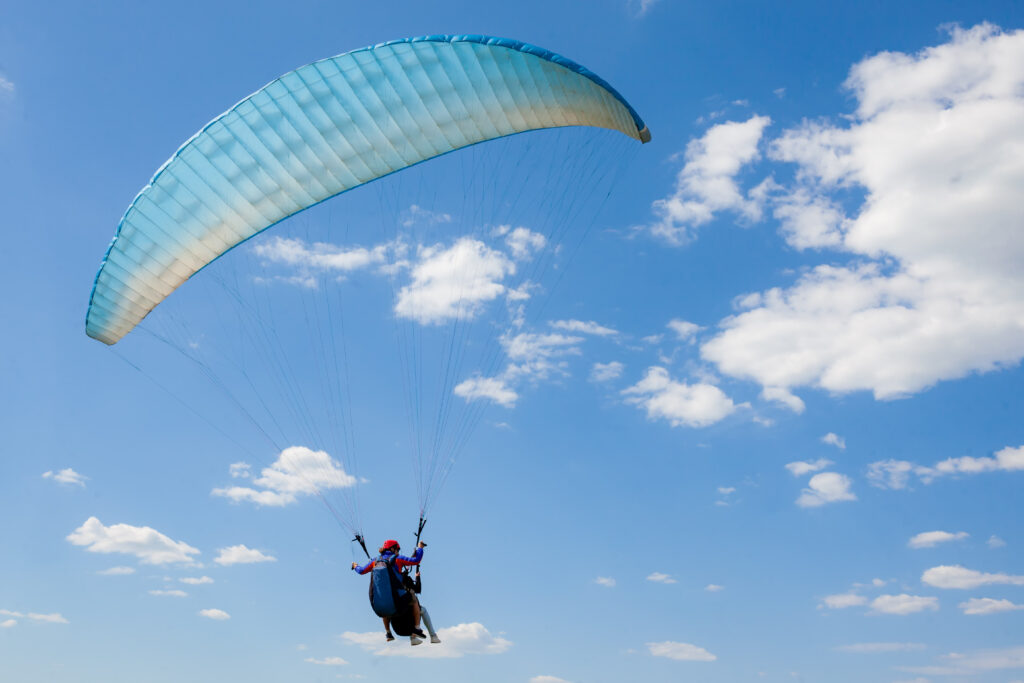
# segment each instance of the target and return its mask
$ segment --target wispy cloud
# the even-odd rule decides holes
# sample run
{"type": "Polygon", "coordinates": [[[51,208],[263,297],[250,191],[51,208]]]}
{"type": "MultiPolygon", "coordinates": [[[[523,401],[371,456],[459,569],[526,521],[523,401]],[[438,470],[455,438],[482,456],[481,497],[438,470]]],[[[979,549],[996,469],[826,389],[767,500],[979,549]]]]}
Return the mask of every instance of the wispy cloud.
{"type": "Polygon", "coordinates": [[[317,659],[312,657],[304,659],[305,662],[323,666],[343,666],[348,665],[347,661],[340,657],[334,656],[317,659]]]}
{"type": "Polygon", "coordinates": [[[902,666],[897,668],[903,671],[929,676],[958,676],[977,681],[976,677],[996,671],[1024,668],[1024,645],[1000,649],[989,649],[966,652],[961,651],[940,656],[937,664],[925,666],[902,666]]]}
{"type": "Polygon", "coordinates": [[[198,614],[203,617],[213,620],[220,621],[227,620],[231,618],[227,612],[223,610],[215,608],[207,608],[199,611],[198,614]]]}
{"type": "Polygon", "coordinates": [[[609,588],[615,587],[616,583],[616,579],[609,577],[604,577],[600,576],[595,578],[593,582],[598,585],[609,588]]]}
{"type": "Polygon", "coordinates": [[[188,577],[178,578],[179,582],[189,585],[200,585],[211,584],[215,582],[211,577],[207,576],[203,576],[201,577],[188,577]]]}
{"type": "Polygon", "coordinates": [[[646,580],[652,582],[666,584],[674,584],[678,581],[671,576],[671,575],[660,572],[654,572],[646,577],[646,580]]]}
{"type": "Polygon", "coordinates": [[[978,598],[973,598],[958,604],[965,615],[986,615],[1010,611],[1024,610],[1024,605],[1014,603],[1006,599],[978,598]]]}
{"type": "Polygon", "coordinates": [[[834,433],[830,432],[821,438],[821,441],[826,444],[835,446],[844,451],[846,447],[846,443],[844,438],[834,433]]]}
{"type": "Polygon", "coordinates": [[[1024,585],[1024,576],[1001,573],[988,573],[970,569],[957,565],[940,565],[929,569],[924,572],[921,579],[925,584],[944,589],[971,589],[986,585],[1002,584],[1007,585],[1024,585]]]}
{"type": "Polygon", "coordinates": [[[188,595],[185,591],[174,589],[156,589],[148,591],[149,595],[164,597],[185,597],[188,595]]]}
{"type": "Polygon", "coordinates": [[[485,377],[476,376],[467,379],[455,386],[453,390],[454,394],[468,401],[485,399],[507,408],[513,407],[520,396],[507,382],[503,377],[485,377]]]}
{"type": "Polygon", "coordinates": [[[50,471],[43,473],[42,477],[45,479],[51,479],[61,484],[71,485],[75,485],[85,488],[85,481],[89,478],[82,475],[70,468],[66,468],[56,472],[50,471]]]}
{"type": "Polygon", "coordinates": [[[855,593],[850,592],[848,593],[828,595],[824,597],[818,607],[832,609],[844,609],[857,606],[865,605],[868,601],[866,597],[855,593]]]}
{"type": "Polygon", "coordinates": [[[512,647],[513,643],[506,639],[492,634],[480,623],[474,622],[438,629],[438,634],[442,642],[438,644],[425,644],[419,647],[389,647],[382,643],[382,637],[379,631],[364,633],[346,632],[341,635],[342,640],[379,656],[392,656],[418,658],[459,658],[469,655],[487,655],[500,654],[512,647]]]}
{"type": "Polygon", "coordinates": [[[18,619],[26,619],[37,622],[57,624],[67,624],[70,622],[59,613],[39,613],[31,612],[25,613],[4,609],[0,609],[0,617],[6,616],[12,618],[5,621],[4,626],[9,627],[16,625],[18,619]],[[11,621],[15,623],[6,623],[11,621]]]}
{"type": "Polygon", "coordinates": [[[873,612],[881,614],[900,615],[907,615],[924,611],[934,611],[939,609],[938,599],[934,597],[919,596],[904,594],[896,595],[881,595],[871,601],[871,608],[873,612]]]}
{"type": "Polygon", "coordinates": [[[717,660],[716,656],[704,648],[689,643],[668,641],[647,643],[648,651],[652,656],[663,657],[675,660],[682,661],[713,662],[717,660]]]}
{"type": "Polygon", "coordinates": [[[858,643],[836,647],[836,651],[859,654],[872,654],[898,652],[917,651],[926,649],[926,645],[922,643],[904,642],[871,642],[867,643],[858,643]]]}
{"type": "Polygon", "coordinates": [[[934,547],[939,544],[967,538],[970,535],[965,532],[957,532],[953,533],[944,531],[931,531],[917,534],[908,541],[908,547],[917,549],[934,547]]]}
{"type": "Polygon", "coordinates": [[[550,321],[552,327],[569,332],[599,336],[614,336],[620,333],[616,330],[599,324],[599,323],[592,321],[568,320],[550,321]]]}
{"type": "Polygon", "coordinates": [[[827,459],[821,458],[813,462],[798,461],[785,464],[785,468],[794,476],[803,476],[810,473],[819,471],[835,463],[827,459]]]}
{"type": "Polygon", "coordinates": [[[673,319],[666,325],[675,333],[677,340],[691,343],[694,342],[697,334],[702,328],[702,327],[694,323],[679,319],[673,319]]]}
{"type": "Polygon", "coordinates": [[[595,382],[604,382],[616,379],[622,375],[625,367],[623,363],[616,361],[612,361],[608,363],[594,363],[591,370],[590,379],[595,382]]]}
{"type": "Polygon", "coordinates": [[[117,576],[134,574],[136,570],[132,567],[124,566],[115,566],[104,570],[97,571],[97,575],[110,576],[117,576]]]}

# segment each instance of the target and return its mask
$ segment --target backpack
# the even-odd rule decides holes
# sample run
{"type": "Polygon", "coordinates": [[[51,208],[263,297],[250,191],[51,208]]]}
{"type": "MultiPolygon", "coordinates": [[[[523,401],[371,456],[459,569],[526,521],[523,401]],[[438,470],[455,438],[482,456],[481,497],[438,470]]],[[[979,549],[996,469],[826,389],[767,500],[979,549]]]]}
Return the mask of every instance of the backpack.
{"type": "Polygon", "coordinates": [[[369,589],[369,597],[372,609],[380,617],[393,617],[403,606],[403,599],[407,594],[397,576],[394,568],[395,556],[393,555],[386,560],[379,557],[374,561],[369,589]]]}

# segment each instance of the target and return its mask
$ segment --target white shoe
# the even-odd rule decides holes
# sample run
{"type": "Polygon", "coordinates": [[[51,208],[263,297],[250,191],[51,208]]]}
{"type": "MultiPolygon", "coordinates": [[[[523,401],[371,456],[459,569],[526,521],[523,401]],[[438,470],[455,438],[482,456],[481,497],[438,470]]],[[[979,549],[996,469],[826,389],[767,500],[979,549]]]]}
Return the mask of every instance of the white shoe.
{"type": "Polygon", "coordinates": [[[439,637],[435,634],[431,634],[430,637],[430,642],[433,644],[437,644],[441,643],[441,641],[439,637]]]}
{"type": "Polygon", "coordinates": [[[410,636],[410,642],[412,646],[416,646],[422,643],[423,641],[419,638],[417,636],[413,635],[414,636],[410,636]]]}

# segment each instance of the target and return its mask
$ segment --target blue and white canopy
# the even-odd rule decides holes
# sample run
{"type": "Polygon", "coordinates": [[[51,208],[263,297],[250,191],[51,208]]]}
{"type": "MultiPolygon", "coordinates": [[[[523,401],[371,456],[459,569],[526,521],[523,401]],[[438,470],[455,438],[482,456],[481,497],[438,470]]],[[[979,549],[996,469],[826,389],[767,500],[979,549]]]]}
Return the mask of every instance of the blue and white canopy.
{"type": "Polygon", "coordinates": [[[183,282],[228,250],[289,216],[340,193],[415,164],[476,143],[526,131],[567,126],[592,126],[616,130],[645,143],[651,134],[633,108],[603,79],[564,57],[518,41],[471,35],[432,36],[389,42],[319,61],[285,74],[220,115],[185,143],[159,170],[126,210],[96,278],[85,323],[88,335],[108,344],[116,343],[183,282]]]}

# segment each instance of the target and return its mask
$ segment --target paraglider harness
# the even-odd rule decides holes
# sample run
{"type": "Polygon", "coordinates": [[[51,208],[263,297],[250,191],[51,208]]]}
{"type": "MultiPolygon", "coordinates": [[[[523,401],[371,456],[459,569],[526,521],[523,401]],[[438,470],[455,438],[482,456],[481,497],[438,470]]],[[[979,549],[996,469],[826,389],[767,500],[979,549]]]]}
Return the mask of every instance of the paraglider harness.
{"type": "MultiPolygon", "coordinates": [[[[390,619],[391,627],[398,636],[409,636],[415,626],[413,616],[412,604],[414,599],[411,594],[404,586],[396,565],[397,553],[390,553],[388,557],[380,556],[374,561],[369,588],[369,598],[372,609],[377,616],[390,619]]],[[[426,520],[421,517],[416,537],[417,546],[426,520]]],[[[369,558],[362,536],[358,535],[353,540],[358,541],[369,558]]]]}

